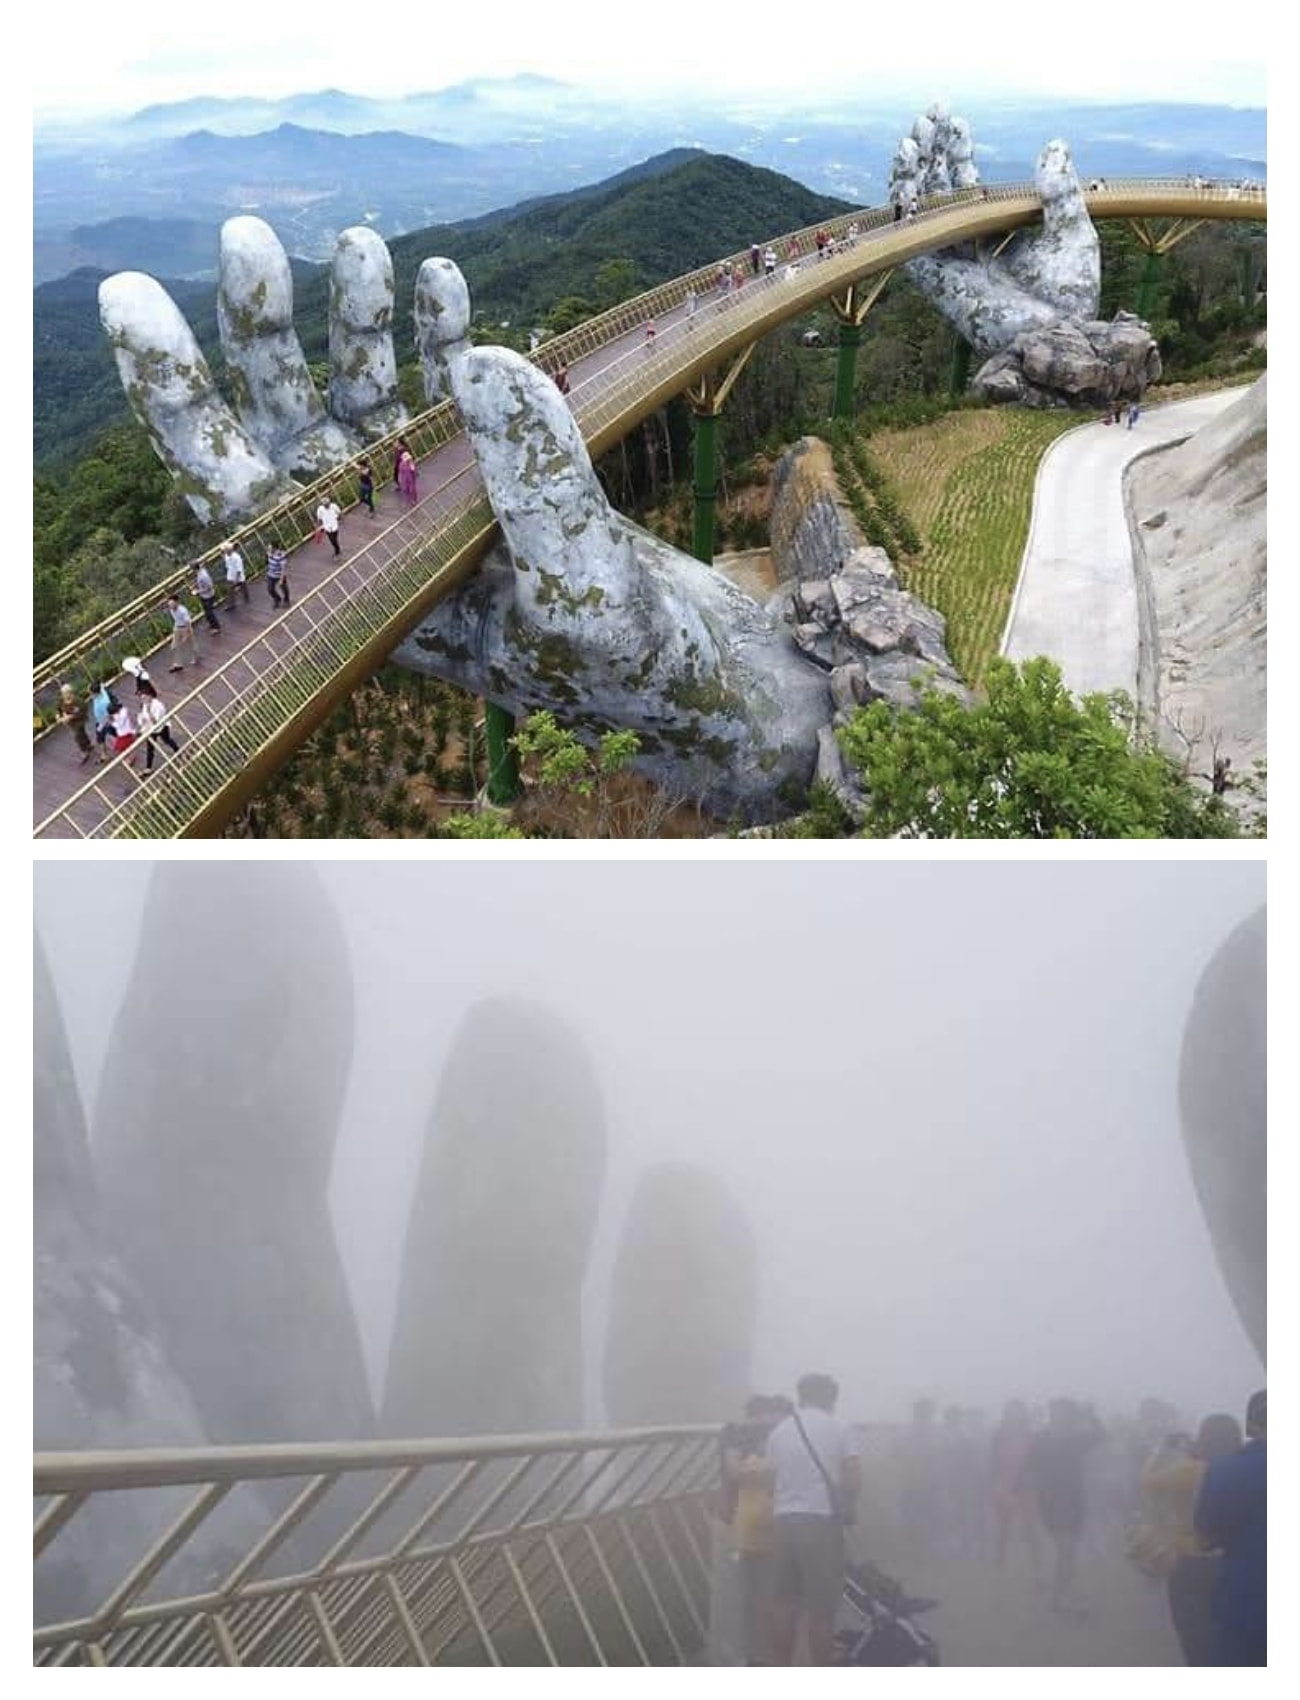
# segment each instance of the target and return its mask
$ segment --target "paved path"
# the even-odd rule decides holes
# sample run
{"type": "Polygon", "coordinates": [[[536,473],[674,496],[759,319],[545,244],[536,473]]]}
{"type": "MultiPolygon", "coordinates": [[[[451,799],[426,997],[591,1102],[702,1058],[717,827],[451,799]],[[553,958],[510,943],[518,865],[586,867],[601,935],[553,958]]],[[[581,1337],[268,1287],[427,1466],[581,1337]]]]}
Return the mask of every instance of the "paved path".
{"type": "Polygon", "coordinates": [[[1129,462],[1146,450],[1185,439],[1245,393],[1239,387],[1144,411],[1135,427],[1103,425],[1098,419],[1056,440],[1043,457],[1037,478],[1029,536],[1002,650],[1012,661],[1045,654],[1060,663],[1066,685],[1075,693],[1121,689],[1137,695],[1138,609],[1131,546],[1122,497],[1122,474],[1129,462]]]}

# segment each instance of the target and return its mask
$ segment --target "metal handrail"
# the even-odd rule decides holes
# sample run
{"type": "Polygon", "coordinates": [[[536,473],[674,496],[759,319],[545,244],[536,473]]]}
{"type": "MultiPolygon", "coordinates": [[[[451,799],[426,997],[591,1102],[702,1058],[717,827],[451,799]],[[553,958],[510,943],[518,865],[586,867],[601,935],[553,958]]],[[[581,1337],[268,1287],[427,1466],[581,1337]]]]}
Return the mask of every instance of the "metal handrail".
{"type": "MultiPolygon", "coordinates": [[[[222,543],[203,553],[34,667],[34,696],[63,679],[69,670],[124,644],[143,654],[157,638],[158,608],[167,595],[185,588],[200,564],[217,569],[228,543],[264,554],[269,544],[297,548],[314,530],[315,507],[327,491],[345,495],[344,508],[356,506],[356,469],[362,459],[376,460],[392,452],[399,437],[406,437],[420,460],[459,433],[456,411],[453,403],[443,400],[371,443],[362,451],[231,533],[222,543]],[[142,624],[150,641],[139,641],[142,624]]],[[[748,248],[649,289],[540,344],[527,358],[542,369],[551,372],[615,341],[648,318],[681,306],[689,287],[706,292],[721,265],[748,264],[748,248]]],[[[859,208],[765,241],[781,248],[811,242],[818,230],[828,230],[838,241],[855,221],[863,232],[893,223],[891,208],[859,208]]],[[[1033,182],[983,185],[922,198],[923,210],[1037,196],[1033,182]]],[[[1189,191],[1185,178],[1107,178],[1104,190],[1087,192],[1086,198],[1101,204],[1139,189],[1189,191]]],[[[1266,193],[1262,187],[1244,190],[1237,184],[1207,182],[1201,191],[1191,191],[1199,203],[1209,200],[1257,199],[1266,207],[1266,193]]],[[[257,577],[262,563],[248,562],[251,577],[257,577]]]]}
{"type": "Polygon", "coordinates": [[[494,1436],[489,1438],[37,1455],[34,1462],[37,1664],[435,1664],[469,1640],[472,1663],[621,1663],[685,1662],[703,1640],[709,1582],[707,1502],[716,1484],[718,1425],[694,1424],[594,1433],[494,1436]],[[67,1616],[68,1580],[80,1563],[82,1608],[67,1616]],[[143,1552],[126,1539],[127,1527],[153,1531],[143,1552]],[[174,1563],[183,1588],[161,1586],[174,1563]]]}

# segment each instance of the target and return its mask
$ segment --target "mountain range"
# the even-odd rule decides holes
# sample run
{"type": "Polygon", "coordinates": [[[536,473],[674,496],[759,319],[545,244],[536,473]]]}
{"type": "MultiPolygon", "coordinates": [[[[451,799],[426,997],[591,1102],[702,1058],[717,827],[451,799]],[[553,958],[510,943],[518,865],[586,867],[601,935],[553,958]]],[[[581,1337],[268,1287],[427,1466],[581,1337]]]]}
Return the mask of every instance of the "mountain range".
{"type": "MultiPolygon", "coordinates": [[[[51,280],[78,266],[139,267],[181,277],[213,274],[219,224],[233,213],[250,210],[270,219],[293,254],[316,261],[326,257],[340,228],[366,222],[388,237],[467,218],[600,179],[677,148],[696,147],[777,171],[815,191],[866,205],[884,198],[892,153],[915,113],[896,99],[809,98],[797,106],[773,101],[619,100],[552,79],[525,76],[475,81],[386,101],[330,89],[276,100],[201,98],[147,109],[110,122],[38,127],[34,139],[35,281],[51,280]]],[[[978,101],[964,108],[973,128],[980,171],[991,181],[1027,176],[1044,141],[1059,135],[1070,140],[1082,174],[1265,175],[1265,113],[1258,109],[1173,104],[1034,106],[978,101]]]]}
{"type": "MultiPolygon", "coordinates": [[[[396,283],[394,333],[399,363],[414,360],[411,313],[415,273],[424,258],[438,254],[456,260],[468,279],[477,321],[490,331],[505,321],[529,327],[566,296],[595,304],[600,266],[608,260],[625,261],[619,293],[631,293],[775,234],[831,217],[848,205],[765,169],[695,150],[671,150],[596,184],[465,221],[435,226],[391,241],[396,283]]],[[[107,269],[86,267],[34,290],[34,454],[38,466],[53,469],[79,458],[99,431],[129,417],[110,349],[98,322],[97,289],[107,269]]],[[[329,268],[295,261],[295,322],[309,362],[327,356],[329,268]]],[[[166,280],[166,285],[219,373],[215,285],[210,280],[166,280]]]]}

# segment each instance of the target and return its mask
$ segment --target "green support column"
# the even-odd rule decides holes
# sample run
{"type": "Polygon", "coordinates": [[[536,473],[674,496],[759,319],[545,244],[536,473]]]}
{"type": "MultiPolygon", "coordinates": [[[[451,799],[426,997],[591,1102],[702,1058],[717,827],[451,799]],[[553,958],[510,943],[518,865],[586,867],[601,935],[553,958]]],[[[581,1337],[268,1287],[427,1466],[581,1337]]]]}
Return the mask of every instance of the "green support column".
{"type": "Polygon", "coordinates": [[[1256,297],[1257,285],[1256,251],[1251,245],[1241,247],[1240,256],[1243,306],[1248,310],[1254,306],[1256,297]]]}
{"type": "Polygon", "coordinates": [[[1148,321],[1156,303],[1155,298],[1159,279],[1161,255],[1153,248],[1147,251],[1139,288],[1136,313],[1139,320],[1148,321]]]}
{"type": "Polygon", "coordinates": [[[857,353],[862,340],[863,328],[861,324],[841,322],[838,327],[838,354],[833,413],[835,419],[852,420],[855,412],[855,384],[857,353]]]}
{"type": "Polygon", "coordinates": [[[520,794],[521,788],[517,753],[509,741],[515,729],[514,717],[504,707],[488,701],[485,706],[485,722],[488,763],[487,795],[490,802],[499,806],[510,805],[520,794]]]}
{"type": "Polygon", "coordinates": [[[706,564],[713,564],[717,492],[716,447],[718,417],[716,413],[697,411],[695,417],[694,476],[694,523],[693,552],[695,557],[706,564]]]}
{"type": "Polygon", "coordinates": [[[969,344],[963,337],[958,336],[955,343],[950,373],[950,395],[959,396],[965,393],[969,376],[971,349],[969,344]]]}

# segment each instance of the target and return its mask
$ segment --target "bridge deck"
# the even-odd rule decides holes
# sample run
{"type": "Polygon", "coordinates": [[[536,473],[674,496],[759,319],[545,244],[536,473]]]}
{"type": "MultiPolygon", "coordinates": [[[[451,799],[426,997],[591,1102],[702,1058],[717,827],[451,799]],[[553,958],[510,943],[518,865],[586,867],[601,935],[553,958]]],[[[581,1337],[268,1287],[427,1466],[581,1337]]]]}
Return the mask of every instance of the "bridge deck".
{"type": "MultiPolygon", "coordinates": [[[[124,754],[101,768],[94,757],[82,766],[70,732],[56,727],[34,742],[34,828],[40,837],[199,835],[219,830],[292,751],[427,612],[477,566],[496,534],[468,441],[460,432],[420,460],[420,503],[408,510],[390,481],[378,486],[376,518],[350,507],[342,525],[343,556],[337,563],[327,544],[303,543],[289,550],[293,607],[275,611],[260,578],[250,586],[252,604],[225,615],[220,636],[197,624],[204,662],[176,676],[168,673],[165,647],[149,663],[182,749],[174,758],[160,744],[151,777],[140,779],[124,754]]],[[[785,275],[784,236],[775,240],[783,259],[775,279],[748,279],[738,295],[724,300],[704,290],[689,321],[682,303],[688,281],[699,287],[709,268],[629,302],[621,328],[592,330],[600,345],[569,357],[571,401],[593,454],[600,453],[683,388],[742,348],[854,282],[955,241],[988,237],[1033,221],[1039,206],[1028,185],[990,185],[988,198],[940,198],[914,221],[894,223],[882,208],[847,214],[825,226],[840,237],[856,219],[863,234],[822,261],[806,255],[794,275],[785,275]],[[652,350],[644,346],[643,319],[653,312],[658,333],[652,350]]],[[[1087,198],[1094,215],[1114,217],[1191,216],[1263,219],[1266,198],[1162,183],[1116,184],[1087,198]]],[[[582,345],[582,329],[551,346],[582,345]]],[[[118,690],[130,702],[134,685],[118,677],[118,690]]],[[[390,469],[376,454],[379,478],[390,469]]]]}

